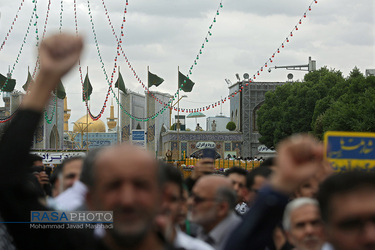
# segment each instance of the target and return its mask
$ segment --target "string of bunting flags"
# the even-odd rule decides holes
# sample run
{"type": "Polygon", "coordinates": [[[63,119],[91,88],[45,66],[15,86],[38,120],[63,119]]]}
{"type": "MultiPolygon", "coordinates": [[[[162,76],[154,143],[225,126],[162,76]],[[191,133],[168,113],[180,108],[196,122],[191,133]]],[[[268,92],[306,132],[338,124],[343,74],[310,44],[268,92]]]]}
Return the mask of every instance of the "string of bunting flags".
{"type": "MultiPolygon", "coordinates": [[[[109,85],[109,90],[108,90],[105,102],[101,110],[97,116],[92,115],[86,100],[86,106],[89,113],[92,119],[95,120],[99,119],[104,111],[108,97],[109,92],[112,91],[113,94],[122,111],[133,119],[146,121],[151,118],[156,118],[160,112],[162,113],[165,109],[158,112],[151,116],[147,118],[138,118],[132,115],[122,106],[113,90],[112,86],[113,82],[113,76],[116,71],[117,65],[117,56],[120,55],[119,51],[120,47],[122,51],[127,60],[127,58],[121,46],[122,40],[118,38],[115,32],[112,24],[109,17],[108,12],[104,3],[104,1],[102,1],[110,25],[112,29],[113,34],[118,42],[117,55],[114,60],[114,68],[111,75],[110,81],[105,69],[103,60],[101,58],[100,47],[98,43],[96,38],[96,34],[93,20],[90,14],[90,20],[94,37],[95,43],[98,53],[99,58],[102,64],[102,69],[107,81],[109,85]]],[[[131,70],[133,70],[135,76],[140,82],[140,79],[135,72],[135,70],[130,66],[131,70]]],[[[126,20],[124,16],[123,21],[121,28],[121,32],[123,29],[123,25],[126,20]]],[[[158,82],[162,79],[154,75],[155,79],[156,77],[158,82]]],[[[89,14],[91,13],[91,9],[88,1],[89,14]]],[[[83,86],[83,93],[85,93],[85,89],[83,86]]],[[[125,7],[124,14],[127,12],[125,7]]],[[[127,6],[128,2],[124,5],[127,6]]],[[[150,71],[149,73],[153,75],[150,71]]],[[[119,77],[121,76],[119,72],[119,77]]],[[[78,29],[78,27],[75,28],[78,29]]],[[[122,35],[123,37],[123,32],[122,35]]]]}
{"type": "MultiPolygon", "coordinates": [[[[64,87],[61,80],[57,88],[54,92],[55,95],[54,102],[51,113],[51,118],[48,118],[48,113],[46,109],[44,109],[44,116],[47,123],[51,125],[55,112],[56,112],[57,98],[64,99],[66,95],[64,87]]],[[[27,78],[26,82],[22,87],[26,93],[28,88],[28,87],[33,84],[33,79],[35,76],[36,72],[39,67],[39,56],[36,61],[32,76],[31,75],[28,67],[27,78]]],[[[32,2],[34,3],[33,11],[32,15],[35,19],[31,18],[28,27],[31,27],[32,20],[35,20],[34,24],[35,28],[36,40],[37,41],[36,46],[39,47],[39,37],[38,32],[37,21],[39,17],[37,13],[37,4],[36,0],[32,2]]],[[[0,81],[0,86],[4,87],[2,90],[8,92],[13,91],[15,84],[15,79],[8,79],[8,85],[4,86],[4,81],[0,81]]],[[[48,1],[46,16],[44,23],[42,39],[44,39],[46,32],[48,21],[49,14],[50,10],[51,0],[48,1]]],[[[7,118],[0,119],[0,123],[6,122],[10,120],[14,115],[17,111],[17,110],[7,118]]],[[[17,59],[13,67],[13,70],[15,69],[15,65],[19,62],[17,59]]],[[[27,37],[29,29],[25,32],[25,37],[27,37]]],[[[19,11],[23,5],[23,0],[19,9],[17,10],[19,11]]],[[[14,20],[10,29],[14,26],[15,22],[14,20]]],[[[19,56],[22,52],[22,46],[19,52],[19,56]]],[[[11,75],[13,71],[10,70],[9,75],[11,75]]],[[[23,43],[27,40],[24,38],[23,43]]],[[[18,19],[18,11],[16,17],[18,19]]]]}
{"type": "MultiPolygon", "coordinates": [[[[309,5],[309,6],[304,13],[292,30],[286,38],[271,56],[260,68],[249,80],[245,85],[247,86],[257,78],[264,70],[264,68],[268,68],[269,64],[273,63],[276,55],[280,53],[280,49],[285,47],[284,43],[288,43],[293,36],[293,32],[298,31],[298,26],[302,24],[302,19],[307,17],[307,12],[312,10],[312,6],[315,2],[316,5],[318,2],[317,0],[313,0],[309,5]]],[[[233,97],[244,90],[242,85],[241,88],[223,99],[212,104],[201,107],[195,108],[177,108],[173,107],[173,110],[181,112],[191,113],[201,111],[205,111],[218,106],[233,97]]],[[[200,49],[199,53],[194,61],[193,65],[190,67],[189,74],[191,74],[194,67],[199,59],[199,54],[202,54],[202,51],[200,49]]],[[[156,98],[156,99],[160,104],[164,104],[166,107],[170,107],[170,103],[165,103],[160,100],[156,98]]],[[[208,36],[212,35],[211,28],[212,30],[212,23],[209,29],[208,36]]],[[[208,39],[206,35],[204,42],[208,42],[208,39]]],[[[205,43],[202,44],[202,50],[204,47],[205,43]]],[[[223,7],[222,3],[220,3],[220,7],[223,7]]],[[[216,17],[213,22],[216,22],[216,17]]],[[[217,10],[217,16],[219,13],[217,10]]],[[[142,84],[143,88],[145,86],[142,84]]]]}
{"type": "MultiPolygon", "coordinates": [[[[57,98],[62,99],[64,99],[66,95],[64,87],[61,81],[61,79],[57,90],[55,90],[55,94],[54,103],[51,114],[51,118],[48,117],[48,112],[45,108],[44,111],[44,115],[45,119],[48,124],[51,124],[57,108],[57,98]]],[[[51,0],[49,0],[47,7],[46,19],[45,19],[42,37],[42,41],[44,39],[48,22],[49,14],[50,10],[51,0]]],[[[39,68],[39,57],[38,55],[36,62],[33,73],[33,79],[35,76],[37,68],[39,68]]],[[[38,48],[39,44],[37,24],[36,22],[35,27],[36,25],[36,30],[35,30],[37,37],[37,43],[36,45],[38,48]]],[[[62,18],[62,14],[61,12],[60,19],[60,32],[61,34],[62,18]]]]}
{"type": "MultiPolygon", "coordinates": [[[[23,40],[21,44],[21,46],[17,54],[16,59],[11,68],[9,74],[9,79],[7,76],[7,78],[2,86],[0,92],[4,91],[4,89],[9,88],[8,83],[11,78],[13,72],[14,72],[16,65],[17,63],[18,65],[19,59],[21,54],[25,43],[26,43],[32,22],[34,18],[36,10],[36,0],[35,1],[34,8],[32,13],[27,27],[26,32],[23,38],[23,40]]],[[[14,89],[10,90],[13,91],[13,90],[14,89]]]]}
{"type": "MultiPolygon", "coordinates": [[[[50,119],[49,117],[47,109],[44,109],[44,117],[47,123],[50,124],[52,123],[56,110],[57,106],[57,98],[62,99],[64,99],[66,95],[64,87],[61,81],[60,82],[58,86],[58,87],[54,92],[55,96],[53,100],[53,105],[50,119]]],[[[35,65],[32,76],[31,77],[30,73],[28,69],[28,75],[27,82],[21,87],[27,92],[28,87],[34,83],[33,78],[35,77],[37,69],[39,68],[39,57],[38,55],[35,65]]],[[[39,45],[38,19],[36,0],[35,1],[35,5],[34,9],[35,13],[35,21],[34,25],[35,27],[36,43],[36,47],[40,46],[39,45]]],[[[49,18],[49,14],[50,10],[51,0],[48,1],[46,16],[44,23],[42,38],[41,37],[42,41],[45,37],[48,22],[49,18]]],[[[61,34],[62,17],[62,13],[60,16],[60,32],[61,34]]]]}
{"type": "MultiPolygon", "coordinates": [[[[315,2],[316,5],[318,2],[317,0],[313,0],[302,16],[289,34],[286,38],[271,56],[260,68],[246,84],[245,82],[245,86],[247,86],[257,78],[257,77],[265,70],[263,69],[268,67],[270,63],[273,63],[275,56],[280,53],[280,48],[285,48],[285,44],[283,43],[288,43],[293,35],[294,32],[299,30],[298,26],[302,24],[302,20],[307,17],[307,13],[312,10],[312,6],[315,2]]],[[[233,97],[242,91],[244,87],[242,85],[239,90],[234,92],[235,93],[230,94],[225,98],[212,104],[204,106],[205,107],[191,108],[182,108],[178,109],[174,108],[175,111],[177,111],[189,113],[205,111],[218,106],[233,97]]],[[[194,65],[196,62],[195,60],[194,65]]],[[[197,59],[199,59],[198,56],[197,59]]]]}
{"type": "MultiPolygon", "coordinates": [[[[274,62],[275,56],[280,53],[280,49],[285,48],[285,43],[288,43],[293,35],[294,32],[299,30],[298,26],[302,24],[302,20],[307,17],[307,12],[312,10],[312,6],[315,2],[316,5],[318,2],[317,0],[313,0],[302,16],[287,37],[269,58],[260,68],[246,84],[245,82],[245,86],[247,86],[257,78],[270,64],[274,62]]],[[[173,110],[181,112],[191,113],[201,111],[205,111],[216,107],[225,102],[239,93],[243,91],[243,85],[239,90],[216,102],[212,104],[201,107],[195,108],[179,108],[173,107],[173,110]]],[[[199,55],[203,53],[201,49],[189,70],[189,74],[192,74],[192,71],[195,65],[197,65],[199,59],[199,55]]],[[[216,16],[214,20],[210,27],[209,26],[208,36],[205,37],[204,42],[208,42],[208,37],[212,35],[211,28],[212,30],[212,26],[216,21],[216,16]]],[[[169,109],[170,107],[170,102],[165,103],[157,98],[154,99],[169,109]]],[[[147,90],[148,90],[143,83],[142,82],[142,86],[147,90]]],[[[205,47],[205,43],[202,44],[202,49],[205,47]]],[[[220,8],[224,7],[223,6],[221,1],[220,8]]],[[[217,11],[216,15],[219,15],[219,11],[217,11]]],[[[182,90],[180,87],[178,91],[182,90]]],[[[161,112],[165,110],[166,109],[162,109],[161,112]]],[[[176,97],[176,93],[174,96],[176,97]]]]}
{"type": "MultiPolygon", "coordinates": [[[[102,0],[103,7],[113,34],[117,42],[117,55],[114,60],[115,63],[113,71],[111,75],[111,79],[112,80],[108,81],[108,77],[105,70],[104,63],[102,66],[103,71],[109,84],[109,88],[108,92],[111,90],[117,103],[120,107],[123,112],[133,119],[139,119],[136,117],[131,115],[122,105],[119,101],[118,98],[112,88],[113,80],[113,75],[116,71],[117,65],[117,56],[120,56],[120,50],[133,74],[140,83],[145,87],[143,83],[136,73],[130,62],[127,57],[124,50],[123,50],[121,45],[122,41],[122,38],[124,35],[123,31],[124,27],[124,23],[126,22],[125,15],[127,13],[127,9],[128,1],[126,1],[125,6],[123,21],[121,27],[121,35],[120,40],[117,36],[112,23],[109,16],[106,5],[105,6],[104,0],[102,0]]],[[[161,78],[155,75],[148,71],[150,78],[149,76],[149,80],[155,78],[155,85],[160,85],[161,81],[162,83],[161,78]]],[[[104,110],[106,104],[104,104],[100,112],[97,116],[92,115],[91,111],[89,110],[88,105],[86,105],[88,109],[90,115],[92,119],[99,119],[104,110]]],[[[157,113],[147,118],[144,118],[144,120],[148,120],[150,118],[155,117],[159,114],[157,113]]],[[[98,54],[100,54],[99,44],[96,44],[98,54]]],[[[91,24],[94,28],[92,19],[90,19],[91,24]]],[[[126,92],[125,87],[121,91],[126,92]]],[[[119,77],[121,76],[119,71],[119,77]]]]}
{"type": "MultiPolygon", "coordinates": [[[[84,101],[89,114],[93,120],[95,120],[99,119],[102,115],[106,107],[106,105],[111,89],[114,94],[112,87],[113,81],[113,76],[116,71],[117,65],[117,57],[119,53],[118,50],[116,55],[114,59],[114,68],[112,71],[110,81],[107,73],[108,72],[106,72],[104,63],[100,52],[100,48],[98,42],[92,15],[91,12],[90,0],[87,0],[87,4],[89,12],[91,27],[93,33],[95,45],[98,53],[97,52],[101,65],[101,67],[109,86],[107,91],[105,100],[100,112],[97,116],[92,115],[92,114],[90,110],[88,102],[90,93],[89,95],[86,88],[89,86],[87,84],[85,88],[85,86],[82,81],[82,71],[80,62],[79,64],[79,70],[82,84],[83,98],[84,101]],[[85,96],[88,95],[87,97],[85,96]]],[[[121,30],[123,30],[123,26],[126,20],[125,17],[126,10],[124,10],[123,20],[121,26],[121,30]]],[[[76,31],[78,35],[78,30],[77,21],[76,23],[76,31]]],[[[122,42],[121,37],[118,41],[118,45],[122,42]]],[[[125,9],[128,4],[127,0],[125,4],[125,9]]],[[[76,15],[75,13],[75,17],[76,19],[76,15]]],[[[105,12],[108,13],[108,11],[105,12]]],[[[76,8],[75,11],[76,13],[76,8]]]]}
{"type": "MultiPolygon", "coordinates": [[[[148,85],[144,84],[134,69],[121,45],[124,34],[124,25],[126,21],[125,15],[127,12],[128,0],[126,0],[123,15],[121,26],[121,35],[118,37],[115,31],[109,15],[104,0],[101,1],[110,26],[117,43],[116,54],[114,61],[114,66],[110,76],[106,72],[104,63],[101,55],[91,10],[90,1],[87,0],[88,12],[95,43],[102,69],[108,84],[108,89],[104,103],[98,115],[94,116],[91,112],[89,106],[89,101],[92,90],[91,84],[88,78],[88,71],[84,82],[82,73],[81,62],[79,62],[79,70],[82,87],[82,95],[87,109],[92,119],[96,120],[100,118],[105,110],[109,95],[112,93],[117,103],[123,112],[133,119],[140,121],[147,121],[150,119],[155,119],[158,115],[163,113],[167,109],[172,109],[176,111],[189,113],[208,110],[216,107],[222,104],[242,91],[243,87],[256,80],[267,67],[274,62],[275,58],[291,39],[296,31],[298,31],[303,19],[307,17],[307,13],[312,10],[312,4],[317,4],[317,0],[313,0],[302,16],[280,45],[268,59],[239,90],[216,102],[211,104],[196,108],[180,108],[172,107],[172,103],[178,95],[180,91],[191,92],[194,85],[190,78],[209,40],[213,33],[212,28],[216,22],[223,4],[221,1],[201,46],[190,67],[186,76],[179,71],[178,88],[170,101],[165,102],[154,95],[149,88],[152,86],[158,86],[163,82],[162,78],[152,73],[148,69],[148,85]],[[123,107],[112,87],[114,74],[118,71],[119,76],[115,86],[126,94],[126,88],[117,63],[117,58],[122,55],[129,68],[137,80],[151,97],[161,104],[162,108],[151,116],[142,118],[134,116],[123,107]],[[91,85],[91,93],[89,90],[91,85]]],[[[15,80],[10,78],[19,60],[31,29],[32,23],[34,23],[35,30],[36,46],[39,46],[39,38],[37,4],[37,0],[33,0],[33,9],[19,50],[17,54],[15,62],[9,71],[8,77],[0,75],[0,91],[13,91],[15,84],[15,80]]],[[[20,12],[24,4],[24,0],[21,0],[20,5],[9,29],[0,47],[1,52],[9,38],[19,17],[20,12]]],[[[52,116],[49,120],[46,109],[45,111],[45,118],[48,123],[52,121],[56,108],[56,98],[65,97],[65,91],[61,81],[59,87],[55,92],[54,107],[52,111],[52,116]]],[[[60,1],[59,26],[60,33],[63,26],[63,13],[64,9],[63,0],[60,1]]],[[[73,0],[76,35],[78,35],[77,6],[76,0],[73,0]]],[[[32,79],[35,75],[37,69],[39,65],[39,59],[37,59],[32,76],[28,73],[28,79],[25,85],[32,83],[32,79]]],[[[50,10],[51,0],[49,0],[42,38],[45,36],[48,20],[50,10]]],[[[0,119],[0,123],[12,119],[13,115],[0,119]]]]}
{"type": "MultiPolygon", "coordinates": [[[[16,84],[16,80],[15,79],[11,79],[12,73],[14,72],[15,68],[19,61],[20,56],[22,52],[24,45],[26,42],[28,35],[30,31],[31,25],[35,15],[36,9],[36,0],[35,1],[33,0],[34,6],[34,8],[28,23],[26,31],[22,41],[21,46],[17,54],[17,56],[15,62],[14,62],[12,67],[9,71],[7,77],[2,76],[1,74],[0,80],[1,92],[12,92],[14,89],[16,84]]],[[[10,28],[1,46],[0,51],[4,48],[5,43],[8,39],[13,29],[14,25],[18,18],[19,13],[22,8],[24,1],[22,1],[10,28]]],[[[3,123],[11,120],[14,116],[17,110],[14,113],[10,114],[10,116],[0,119],[0,123],[3,123]]]]}
{"type": "MultiPolygon", "coordinates": [[[[140,121],[148,121],[151,117],[151,119],[155,119],[158,115],[164,112],[167,108],[171,108],[172,102],[178,95],[179,91],[183,90],[186,92],[190,92],[194,84],[189,78],[189,76],[185,76],[179,71],[179,78],[183,79],[181,83],[179,80],[179,87],[173,98],[167,104],[152,94],[149,89],[152,85],[159,86],[161,82],[157,85],[150,82],[150,76],[162,79],[148,71],[149,80],[148,87],[144,84],[135,71],[127,57],[121,45],[122,41],[117,36],[115,32],[112,24],[109,17],[107,9],[103,0],[102,1],[108,21],[112,29],[113,34],[118,42],[117,51],[117,55],[120,55],[119,50],[121,50],[123,56],[134,76],[147,92],[151,96],[164,107],[153,115],[145,118],[136,117],[132,115],[122,106],[113,90],[111,90],[117,103],[120,107],[123,112],[133,119],[140,121]]],[[[199,54],[202,54],[202,50],[208,41],[208,36],[212,36],[212,28],[216,20],[216,15],[219,15],[219,10],[224,7],[221,1],[219,6],[215,14],[216,14],[210,26],[201,48],[197,57],[194,61],[194,65],[197,65],[197,61],[199,58],[199,54]]],[[[93,116],[88,108],[92,120],[93,119],[98,118],[104,110],[102,109],[98,116],[93,116]]],[[[117,58],[115,58],[115,66],[113,71],[116,72],[116,64],[117,58]]],[[[189,74],[192,74],[193,65],[189,70],[189,74]]],[[[98,53],[100,53],[99,46],[97,46],[98,53]]],[[[113,82],[111,77],[110,87],[113,82]]],[[[125,9],[124,14],[127,13],[125,9]]],[[[123,28],[121,28],[122,33],[123,28]]],[[[125,22],[125,16],[124,19],[125,22]]]]}
{"type": "Polygon", "coordinates": [[[16,22],[17,22],[19,16],[19,12],[20,12],[24,4],[24,0],[22,0],[19,7],[18,8],[14,18],[10,27],[5,37],[3,42],[2,42],[0,47],[0,51],[2,50],[12,31],[16,22]]]}

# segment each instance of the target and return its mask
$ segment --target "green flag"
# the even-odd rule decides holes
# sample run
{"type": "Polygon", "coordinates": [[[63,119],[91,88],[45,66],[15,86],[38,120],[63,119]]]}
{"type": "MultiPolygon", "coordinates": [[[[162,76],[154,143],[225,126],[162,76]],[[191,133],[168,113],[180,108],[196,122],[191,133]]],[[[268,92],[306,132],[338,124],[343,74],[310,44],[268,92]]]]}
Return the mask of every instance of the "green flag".
{"type": "Polygon", "coordinates": [[[115,87],[120,89],[124,94],[127,94],[127,91],[126,90],[124,81],[120,72],[119,71],[119,75],[117,80],[115,84],[115,87]]]}
{"type": "Polygon", "coordinates": [[[61,79],[59,83],[59,84],[56,90],[56,94],[59,99],[65,99],[66,95],[65,89],[61,81],[61,79]]]}
{"type": "Polygon", "coordinates": [[[29,86],[30,82],[31,84],[33,83],[33,79],[29,71],[28,70],[28,75],[26,83],[21,87],[25,90],[23,91],[26,91],[26,93],[29,86]]]}
{"type": "Polygon", "coordinates": [[[14,89],[16,84],[16,80],[15,79],[11,79],[6,77],[1,74],[0,75],[0,87],[1,91],[10,92],[12,92],[14,89]],[[5,84],[6,82],[6,86],[5,84]]]}
{"type": "Polygon", "coordinates": [[[83,96],[83,101],[88,100],[90,100],[90,96],[92,93],[92,91],[93,89],[88,76],[88,74],[87,72],[84,82],[83,91],[82,98],[83,96]]]}
{"type": "Polygon", "coordinates": [[[156,87],[160,85],[164,80],[165,79],[161,78],[158,76],[148,71],[148,87],[152,87],[150,86],[155,85],[156,87]]]}
{"type": "Polygon", "coordinates": [[[178,77],[178,81],[179,87],[180,88],[185,92],[191,92],[193,87],[195,83],[193,82],[179,71],[178,77]]]}

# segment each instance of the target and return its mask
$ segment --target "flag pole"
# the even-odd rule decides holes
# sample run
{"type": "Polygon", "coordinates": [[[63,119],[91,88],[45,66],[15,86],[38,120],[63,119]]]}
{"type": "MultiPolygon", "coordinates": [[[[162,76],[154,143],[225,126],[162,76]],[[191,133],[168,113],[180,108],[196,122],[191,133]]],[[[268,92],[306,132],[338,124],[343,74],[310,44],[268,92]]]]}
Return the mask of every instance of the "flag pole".
{"type": "MultiPolygon", "coordinates": [[[[148,105],[150,100],[149,79],[149,65],[147,65],[147,88],[148,90],[146,94],[145,92],[146,100],[146,107],[148,107],[148,105]]],[[[145,127],[146,125],[146,130],[148,130],[148,121],[146,121],[145,127]]],[[[155,151],[155,156],[157,159],[157,148],[155,151]]],[[[149,112],[148,108],[147,109],[146,115],[148,118],[148,112],[149,112]]],[[[147,146],[149,145],[146,145],[146,148],[148,148],[147,146]]],[[[156,110],[156,106],[155,109],[153,110],[156,110]]],[[[155,143],[154,144],[155,146],[155,143]]]]}
{"type": "MultiPolygon", "coordinates": [[[[88,153],[88,125],[89,127],[88,120],[88,110],[89,108],[90,109],[89,97],[87,96],[86,95],[86,99],[88,103],[88,109],[87,109],[86,110],[86,114],[87,112],[86,117],[86,153],[88,153]]],[[[87,77],[88,75],[88,65],[87,67],[87,77]]],[[[83,142],[83,137],[82,140],[83,142]]]]}
{"type": "MultiPolygon", "coordinates": [[[[27,86],[27,88],[25,92],[26,92],[27,95],[29,88],[29,87],[31,83],[31,78],[29,83],[28,81],[27,84],[26,88],[27,86]]],[[[29,65],[28,68],[28,75],[30,74],[29,71],[30,73],[29,69],[29,65]]],[[[10,65],[9,68],[8,72],[10,72],[10,65]]]]}
{"type": "MultiPolygon", "coordinates": [[[[59,137],[58,122],[58,108],[57,87],[55,89],[55,97],[54,97],[56,101],[55,108],[56,109],[55,112],[56,113],[55,118],[56,133],[56,137],[55,144],[56,152],[58,152],[58,141],[59,137]]],[[[60,80],[61,82],[61,79],[60,80]]]]}
{"type": "MultiPolygon", "coordinates": [[[[178,102],[177,104],[178,106],[178,111],[177,109],[178,114],[177,123],[176,125],[177,129],[177,136],[178,152],[178,160],[180,160],[180,147],[179,136],[180,126],[181,128],[180,124],[179,109],[180,111],[179,106],[179,102],[180,98],[179,93],[180,93],[179,88],[180,86],[179,85],[179,78],[178,79],[177,77],[178,81],[177,79],[178,85],[178,100],[177,98],[178,102]]],[[[179,66],[178,67],[178,77],[179,77],[179,66]]]]}
{"type": "Polygon", "coordinates": [[[150,94],[149,90],[150,92],[149,87],[150,89],[149,82],[149,66],[147,66],[147,90],[148,88],[147,98],[149,98],[149,94],[150,96],[149,92],[150,94]]]}
{"type": "MultiPolygon", "coordinates": [[[[119,83],[117,87],[118,89],[118,110],[117,115],[118,113],[117,129],[117,141],[120,145],[121,144],[120,133],[119,134],[120,130],[119,128],[120,124],[120,118],[119,114],[120,104],[120,100],[121,100],[119,92],[119,83]]],[[[118,80],[120,76],[120,65],[118,68],[119,75],[118,80]]]]}

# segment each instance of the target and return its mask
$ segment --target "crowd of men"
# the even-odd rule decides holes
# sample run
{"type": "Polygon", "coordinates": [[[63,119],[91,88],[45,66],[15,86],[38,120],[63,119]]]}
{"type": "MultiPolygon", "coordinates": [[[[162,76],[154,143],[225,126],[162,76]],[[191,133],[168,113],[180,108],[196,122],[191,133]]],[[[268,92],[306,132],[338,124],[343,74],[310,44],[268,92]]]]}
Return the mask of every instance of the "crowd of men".
{"type": "Polygon", "coordinates": [[[61,33],[46,39],[41,43],[39,51],[40,68],[39,75],[31,86],[10,126],[0,141],[0,217],[0,249],[132,249],[137,250],[180,249],[202,250],[281,249],[348,249],[352,250],[375,249],[375,173],[353,172],[334,174],[323,160],[323,148],[320,142],[309,136],[297,135],[287,139],[278,145],[276,157],[263,162],[261,166],[248,172],[238,167],[233,167],[223,175],[214,174],[214,159],[202,158],[195,167],[191,177],[184,180],[181,173],[176,167],[157,161],[152,154],[135,146],[123,144],[91,151],[85,159],[78,158],[67,161],[49,178],[39,161],[30,161],[29,148],[44,108],[60,80],[78,61],[83,45],[82,38],[61,33]],[[29,227],[30,211],[41,211],[46,210],[113,211],[113,226],[108,228],[82,229],[37,229],[29,227]]]}

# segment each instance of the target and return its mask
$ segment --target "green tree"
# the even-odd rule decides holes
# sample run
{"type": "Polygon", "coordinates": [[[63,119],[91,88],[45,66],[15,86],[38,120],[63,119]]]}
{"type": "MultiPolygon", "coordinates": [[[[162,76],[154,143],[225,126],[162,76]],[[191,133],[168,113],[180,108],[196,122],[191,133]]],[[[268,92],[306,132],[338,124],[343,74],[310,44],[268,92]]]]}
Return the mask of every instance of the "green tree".
{"type": "Polygon", "coordinates": [[[266,94],[263,106],[259,109],[257,123],[261,136],[259,141],[270,148],[275,147],[279,141],[295,133],[308,132],[313,132],[317,137],[322,138],[325,132],[330,130],[343,131],[354,131],[375,132],[375,76],[365,77],[356,66],[345,79],[340,71],[336,70],[328,70],[325,66],[317,71],[306,74],[303,82],[298,82],[288,83],[277,88],[274,92],[270,92],[266,94]]]}
{"type": "Polygon", "coordinates": [[[356,68],[354,68],[346,80],[346,93],[340,96],[337,101],[331,104],[322,117],[321,123],[323,132],[335,130],[336,131],[352,131],[371,132],[375,132],[375,76],[370,76],[365,78],[361,72],[356,68]]]}
{"type": "Polygon", "coordinates": [[[236,124],[233,122],[231,121],[227,123],[226,128],[227,129],[230,131],[234,131],[236,128],[236,124]]]}
{"type": "Polygon", "coordinates": [[[259,131],[261,135],[259,141],[270,148],[275,147],[279,141],[293,134],[312,131],[312,125],[315,125],[316,118],[324,112],[329,106],[331,99],[327,98],[324,102],[319,103],[319,101],[327,97],[332,88],[345,82],[340,71],[330,70],[324,67],[316,71],[306,74],[303,82],[299,82],[287,83],[276,88],[275,92],[267,92],[264,103],[258,112],[257,122],[259,131]],[[317,104],[319,104],[319,111],[315,112],[317,104]]]}

